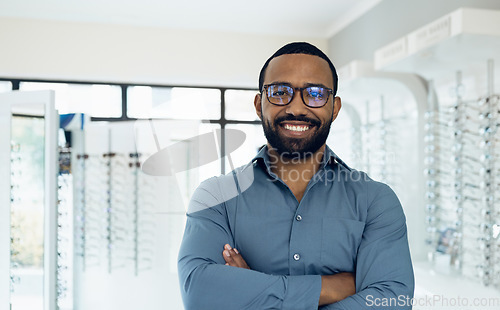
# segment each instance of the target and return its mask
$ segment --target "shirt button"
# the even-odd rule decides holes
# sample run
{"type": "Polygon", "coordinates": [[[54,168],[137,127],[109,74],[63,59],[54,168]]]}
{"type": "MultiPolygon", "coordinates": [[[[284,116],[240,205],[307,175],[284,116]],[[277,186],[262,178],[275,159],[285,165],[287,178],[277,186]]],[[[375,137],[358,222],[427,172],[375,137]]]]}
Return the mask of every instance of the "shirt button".
{"type": "Polygon", "coordinates": [[[296,253],[296,254],[293,255],[294,260],[296,261],[300,260],[300,255],[296,253]]]}
{"type": "Polygon", "coordinates": [[[301,221],[302,220],[302,216],[301,215],[297,215],[296,218],[297,221],[301,221]]]}

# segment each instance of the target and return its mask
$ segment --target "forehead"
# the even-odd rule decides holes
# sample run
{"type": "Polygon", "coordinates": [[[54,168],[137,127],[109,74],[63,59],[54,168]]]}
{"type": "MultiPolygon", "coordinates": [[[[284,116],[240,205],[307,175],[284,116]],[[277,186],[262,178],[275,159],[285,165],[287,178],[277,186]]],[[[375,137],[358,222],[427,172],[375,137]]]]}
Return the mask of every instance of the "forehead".
{"type": "Polygon", "coordinates": [[[297,54],[285,54],[277,57],[271,60],[266,71],[264,82],[266,84],[277,82],[288,82],[296,86],[301,86],[308,83],[319,84],[323,84],[329,87],[333,87],[333,79],[332,72],[327,61],[315,55],[297,54]]]}

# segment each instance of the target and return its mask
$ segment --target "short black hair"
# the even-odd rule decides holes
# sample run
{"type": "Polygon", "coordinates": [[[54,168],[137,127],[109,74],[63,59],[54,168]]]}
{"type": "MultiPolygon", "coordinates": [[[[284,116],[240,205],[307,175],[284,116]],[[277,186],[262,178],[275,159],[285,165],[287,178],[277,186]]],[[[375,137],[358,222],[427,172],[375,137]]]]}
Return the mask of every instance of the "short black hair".
{"type": "Polygon", "coordinates": [[[337,93],[338,83],[338,77],[337,72],[335,67],[331,61],[328,56],[315,46],[309,43],[305,42],[293,42],[285,45],[275,52],[265,63],[260,72],[259,79],[259,91],[262,91],[266,70],[271,60],[279,56],[289,54],[301,54],[312,55],[317,56],[327,61],[332,72],[334,85],[333,92],[334,97],[337,93]]]}

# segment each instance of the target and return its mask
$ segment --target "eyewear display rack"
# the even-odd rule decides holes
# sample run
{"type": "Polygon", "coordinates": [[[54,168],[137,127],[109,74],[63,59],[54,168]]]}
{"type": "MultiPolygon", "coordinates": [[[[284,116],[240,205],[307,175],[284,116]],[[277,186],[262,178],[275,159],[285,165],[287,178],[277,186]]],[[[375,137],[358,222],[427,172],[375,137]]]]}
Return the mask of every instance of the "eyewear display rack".
{"type": "Polygon", "coordinates": [[[499,69],[494,66],[500,62],[500,11],[495,11],[463,8],[455,11],[378,50],[375,55],[376,69],[393,72],[415,72],[429,81],[429,97],[427,110],[424,114],[424,156],[426,183],[425,203],[426,213],[425,219],[427,252],[428,258],[442,273],[445,265],[450,273],[473,279],[485,285],[500,288],[500,240],[500,210],[498,169],[500,128],[498,95],[494,92],[495,85],[494,74],[499,69]]]}
{"type": "Polygon", "coordinates": [[[34,307],[46,310],[57,310],[57,176],[58,172],[57,159],[57,139],[58,117],[54,102],[54,93],[50,91],[24,92],[15,91],[0,94],[0,122],[5,125],[0,135],[0,165],[4,168],[0,169],[0,205],[4,206],[0,211],[0,310],[13,308],[13,303],[33,303],[34,307]],[[17,288],[21,285],[22,277],[10,277],[19,270],[13,269],[13,263],[21,257],[33,254],[33,247],[21,247],[28,236],[17,234],[22,230],[27,228],[16,225],[16,221],[12,219],[13,213],[19,214],[21,202],[24,206],[22,212],[30,215],[25,217],[37,221],[38,228],[35,236],[30,236],[30,241],[36,242],[37,256],[42,262],[31,261],[36,268],[37,284],[31,287],[37,289],[26,292],[18,292],[17,288]],[[29,122],[22,124],[13,121],[14,117],[28,119],[36,124],[37,135],[44,137],[35,141],[31,134],[34,129],[29,122]],[[29,157],[37,157],[36,165],[40,172],[35,175],[26,170],[25,162],[35,159],[29,157]],[[13,135],[22,130],[26,130],[25,141],[12,141],[13,135]],[[24,154],[26,145],[36,145],[37,149],[24,154]],[[37,184],[37,188],[26,188],[26,184],[37,184]],[[27,178],[36,179],[36,182],[26,183],[27,178]]]}
{"type": "Polygon", "coordinates": [[[19,206],[17,206],[20,202],[22,198],[21,188],[22,190],[22,176],[27,174],[25,170],[23,174],[22,163],[21,145],[18,143],[11,143],[11,184],[10,203],[11,201],[10,210],[11,215],[10,236],[10,255],[11,259],[10,266],[10,292],[13,293],[16,291],[16,286],[20,281],[20,276],[15,275],[15,271],[19,266],[18,262],[15,261],[20,252],[18,247],[22,242],[22,234],[19,223],[12,219],[14,212],[19,206]]]}
{"type": "Polygon", "coordinates": [[[401,147],[402,134],[400,129],[406,122],[406,125],[413,124],[416,126],[416,120],[406,116],[402,115],[388,117],[385,112],[386,106],[383,94],[379,99],[366,102],[364,112],[365,120],[360,129],[362,137],[363,152],[362,155],[364,165],[364,170],[373,178],[389,185],[394,188],[401,189],[403,177],[398,166],[402,164],[402,156],[399,151],[401,147]],[[377,109],[379,114],[375,121],[370,119],[373,118],[372,107],[378,105],[377,109]]]}
{"type": "Polygon", "coordinates": [[[77,252],[82,258],[83,270],[98,265],[106,265],[109,273],[117,269],[130,268],[134,274],[138,275],[140,271],[151,269],[154,252],[152,240],[154,231],[153,210],[153,204],[151,200],[154,196],[152,190],[151,178],[146,177],[140,169],[141,154],[135,153],[109,153],[99,154],[80,154],[76,155],[79,179],[76,183],[77,189],[77,217],[78,235],[77,252]]]}
{"type": "Polygon", "coordinates": [[[74,234],[73,217],[73,177],[71,167],[71,149],[67,148],[59,147],[59,172],[57,180],[58,184],[57,219],[57,305],[58,309],[73,309],[73,238],[74,234]]]}
{"type": "Polygon", "coordinates": [[[495,193],[498,189],[498,168],[495,164],[499,154],[498,133],[500,122],[498,115],[498,95],[488,95],[477,100],[463,100],[461,92],[462,87],[461,78],[462,74],[457,72],[456,102],[449,106],[441,106],[439,111],[430,111],[426,114],[427,122],[425,169],[427,180],[426,206],[427,242],[429,246],[429,259],[434,261],[439,253],[450,255],[450,265],[461,271],[464,275],[477,278],[485,285],[498,285],[499,272],[496,268],[500,246],[497,241],[500,227],[498,223],[500,219],[500,205],[495,193]]]}

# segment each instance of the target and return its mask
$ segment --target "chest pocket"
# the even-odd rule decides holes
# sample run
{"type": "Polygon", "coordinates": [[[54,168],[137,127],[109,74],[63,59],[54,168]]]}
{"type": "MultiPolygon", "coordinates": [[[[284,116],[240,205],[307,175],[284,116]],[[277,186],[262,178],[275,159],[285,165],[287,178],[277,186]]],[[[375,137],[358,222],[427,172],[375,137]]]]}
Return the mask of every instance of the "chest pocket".
{"type": "Polygon", "coordinates": [[[324,267],[333,272],[354,272],[356,263],[357,251],[359,247],[364,229],[365,223],[355,220],[335,218],[324,218],[322,224],[321,260],[324,267]]]}
{"type": "Polygon", "coordinates": [[[235,229],[235,245],[242,254],[249,266],[254,270],[270,274],[288,274],[288,262],[289,234],[289,227],[290,220],[284,216],[280,217],[268,217],[260,216],[244,215],[239,217],[237,225],[235,229]]]}

